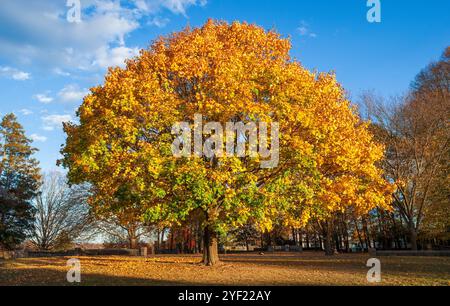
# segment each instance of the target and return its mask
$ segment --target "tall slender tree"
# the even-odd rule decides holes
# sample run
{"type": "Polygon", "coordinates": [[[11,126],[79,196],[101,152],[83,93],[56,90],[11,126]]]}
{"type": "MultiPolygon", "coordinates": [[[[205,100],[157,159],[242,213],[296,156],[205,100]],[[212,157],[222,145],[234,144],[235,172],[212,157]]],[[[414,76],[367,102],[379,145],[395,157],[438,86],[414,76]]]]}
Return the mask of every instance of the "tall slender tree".
{"type": "Polygon", "coordinates": [[[2,120],[0,124],[0,246],[9,249],[13,248],[25,239],[28,231],[32,228],[34,219],[34,210],[31,201],[38,191],[39,185],[39,169],[37,160],[32,157],[36,149],[31,146],[31,140],[26,137],[23,127],[19,124],[14,114],[8,114],[2,120]]]}

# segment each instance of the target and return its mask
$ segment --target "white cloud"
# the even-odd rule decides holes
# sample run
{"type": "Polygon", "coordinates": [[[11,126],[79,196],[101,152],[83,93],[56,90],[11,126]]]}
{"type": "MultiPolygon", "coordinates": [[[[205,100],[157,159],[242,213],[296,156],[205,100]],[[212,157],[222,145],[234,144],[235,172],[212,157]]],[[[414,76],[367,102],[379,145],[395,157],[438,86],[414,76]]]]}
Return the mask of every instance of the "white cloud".
{"type": "Polygon", "coordinates": [[[21,109],[19,112],[23,114],[25,116],[27,116],[33,114],[33,111],[23,108],[25,109],[21,109]]]}
{"type": "Polygon", "coordinates": [[[150,25],[155,26],[159,28],[164,28],[170,21],[170,19],[166,18],[158,17],[160,16],[155,16],[155,17],[151,19],[148,23],[150,25]]]}
{"type": "Polygon", "coordinates": [[[137,48],[118,47],[114,48],[104,48],[97,49],[96,56],[96,60],[94,61],[94,65],[98,65],[99,67],[106,68],[112,66],[118,66],[123,67],[125,64],[125,60],[137,56],[139,53],[139,49],[137,48]]]}
{"type": "Polygon", "coordinates": [[[36,134],[32,134],[30,137],[33,141],[38,142],[43,142],[47,141],[47,137],[36,134]]]}
{"type": "Polygon", "coordinates": [[[18,69],[6,66],[0,66],[0,76],[2,76],[15,80],[20,81],[24,81],[30,79],[31,76],[30,73],[29,73],[19,70],[18,69]]]}
{"type": "Polygon", "coordinates": [[[297,28],[298,33],[299,31],[300,36],[307,37],[316,38],[317,36],[317,34],[311,31],[309,26],[305,21],[301,21],[301,26],[297,28]]]}
{"type": "MultiPolygon", "coordinates": [[[[144,24],[151,24],[161,27],[169,20],[163,14],[169,13],[186,15],[186,11],[189,7],[206,5],[206,0],[133,0],[126,3],[118,0],[82,0],[81,23],[71,23],[67,21],[66,16],[68,12],[65,1],[41,1],[15,0],[13,1],[0,1],[0,20],[2,20],[2,34],[0,41],[2,56],[24,64],[40,65],[46,67],[58,74],[72,73],[78,70],[97,70],[105,68],[109,64],[115,65],[123,63],[124,58],[136,54],[134,46],[127,46],[125,41],[127,36],[144,24]],[[105,56],[113,56],[112,61],[106,61],[105,56]]],[[[30,76],[22,73],[16,77],[24,79],[30,76]]]]}
{"type": "Polygon", "coordinates": [[[186,15],[186,11],[188,7],[199,5],[197,6],[202,6],[206,5],[207,1],[205,0],[164,0],[160,2],[163,4],[161,5],[168,9],[172,12],[178,14],[186,15]]]}
{"type": "Polygon", "coordinates": [[[207,4],[207,0],[133,0],[136,10],[139,14],[156,15],[163,10],[167,10],[172,13],[186,16],[187,8],[194,6],[204,6],[207,4]]]}
{"type": "Polygon", "coordinates": [[[145,0],[135,0],[135,4],[137,9],[140,11],[144,11],[144,12],[149,10],[149,8],[145,0]]]}
{"type": "Polygon", "coordinates": [[[51,103],[53,100],[54,99],[46,94],[37,94],[32,97],[42,103],[47,104],[51,103]]]}
{"type": "Polygon", "coordinates": [[[43,122],[43,129],[47,131],[52,131],[57,128],[62,128],[62,123],[72,121],[72,116],[70,115],[62,115],[54,114],[56,115],[51,115],[45,116],[41,118],[43,122]]]}
{"type": "Polygon", "coordinates": [[[59,98],[64,102],[81,102],[82,99],[87,95],[89,91],[86,89],[80,89],[78,85],[74,84],[68,84],[70,85],[66,85],[63,89],[62,88],[58,94],[59,98]]]}
{"type": "Polygon", "coordinates": [[[54,68],[53,71],[53,73],[57,75],[67,77],[72,75],[70,73],[65,71],[60,68],[56,67],[58,68],[54,68]]]}

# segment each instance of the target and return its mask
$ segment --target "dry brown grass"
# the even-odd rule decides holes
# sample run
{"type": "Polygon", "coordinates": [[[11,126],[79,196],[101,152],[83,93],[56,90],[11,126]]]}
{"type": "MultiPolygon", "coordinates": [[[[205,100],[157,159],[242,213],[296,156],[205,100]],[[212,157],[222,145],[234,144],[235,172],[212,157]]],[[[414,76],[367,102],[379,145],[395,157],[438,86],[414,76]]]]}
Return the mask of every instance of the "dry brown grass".
{"type": "MultiPolygon", "coordinates": [[[[199,266],[200,256],[158,256],[149,258],[108,256],[96,257],[80,257],[82,268],[82,285],[368,285],[366,279],[368,255],[339,255],[328,258],[321,253],[304,252],[300,254],[285,254],[281,253],[260,255],[256,254],[228,255],[222,256],[222,264],[214,267],[199,266]]],[[[450,257],[380,257],[382,273],[382,285],[450,285],[450,257]]],[[[68,258],[27,258],[13,261],[0,262],[0,285],[70,285],[66,281],[66,262],[68,258]]]]}

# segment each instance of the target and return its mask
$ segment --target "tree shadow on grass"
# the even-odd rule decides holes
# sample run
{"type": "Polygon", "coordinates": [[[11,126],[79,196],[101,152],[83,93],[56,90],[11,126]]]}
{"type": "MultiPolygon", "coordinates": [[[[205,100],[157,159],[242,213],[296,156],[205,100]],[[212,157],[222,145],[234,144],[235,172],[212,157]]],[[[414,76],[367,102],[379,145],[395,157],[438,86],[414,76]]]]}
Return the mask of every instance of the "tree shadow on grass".
{"type": "MultiPolygon", "coordinates": [[[[308,270],[341,272],[352,273],[365,273],[370,269],[366,266],[368,255],[360,255],[353,257],[348,255],[326,256],[300,256],[296,257],[276,257],[272,256],[250,257],[241,256],[231,257],[223,257],[221,261],[231,264],[244,264],[259,265],[267,267],[279,267],[279,268],[308,270]]],[[[406,257],[402,258],[398,257],[380,257],[383,272],[393,273],[397,274],[412,273],[417,276],[425,277],[432,275],[443,276],[447,275],[450,279],[450,261],[446,258],[430,258],[406,257]]]]}
{"type": "MultiPolygon", "coordinates": [[[[273,275],[273,285],[315,285],[317,274],[326,277],[335,277],[330,272],[344,277],[361,276],[364,280],[367,272],[366,261],[368,257],[362,256],[338,256],[334,257],[316,256],[309,256],[294,258],[279,257],[273,256],[269,257],[239,256],[221,256],[222,264],[216,267],[206,267],[200,264],[200,260],[183,261],[176,257],[169,256],[165,257],[135,258],[123,257],[80,257],[82,264],[82,284],[71,284],[66,281],[66,272],[69,268],[60,268],[66,266],[67,257],[53,258],[30,258],[13,261],[4,261],[0,265],[0,285],[40,285],[53,286],[57,285],[76,286],[192,286],[230,285],[243,284],[252,285],[253,280],[258,285],[272,285],[272,278],[267,276],[273,275]],[[99,271],[88,273],[83,271],[83,260],[89,260],[90,264],[96,266],[112,266],[105,274],[99,271]],[[124,275],[114,275],[116,269],[121,267],[121,261],[130,266],[130,276],[124,275]],[[178,274],[179,279],[169,271],[178,271],[177,265],[184,268],[187,274],[178,274]],[[222,272],[225,278],[219,278],[212,276],[201,279],[199,272],[207,276],[209,271],[220,276],[222,272]],[[254,277],[260,270],[266,277],[262,279],[254,277]],[[133,276],[134,269],[140,269],[140,275],[133,276]],[[151,267],[146,275],[146,264],[151,267]],[[288,281],[285,271],[292,276],[288,281]],[[157,271],[163,271],[165,267],[169,269],[161,274],[157,271]],[[153,277],[151,273],[158,273],[158,277],[153,277]],[[310,275],[312,279],[305,278],[305,274],[310,275]],[[240,277],[237,273],[243,273],[240,277]],[[199,266],[197,271],[195,265],[199,266]]],[[[443,280],[450,279],[450,260],[437,258],[417,258],[381,257],[382,273],[390,277],[407,279],[412,277],[427,280],[439,279],[443,280]]],[[[334,284],[337,280],[332,280],[318,283],[324,285],[334,284]]]]}
{"type": "Polygon", "coordinates": [[[67,272],[41,268],[33,268],[31,269],[19,269],[7,271],[6,273],[0,270],[0,286],[193,286],[208,286],[212,284],[204,283],[196,283],[148,278],[130,277],[88,273],[81,273],[81,283],[69,283],[67,280],[67,272]]]}
{"type": "Polygon", "coordinates": [[[278,258],[266,258],[262,257],[257,259],[239,258],[222,258],[222,261],[229,264],[244,264],[259,265],[269,267],[275,267],[291,269],[297,269],[337,271],[354,272],[360,272],[366,270],[366,260],[335,259],[331,258],[331,259],[322,258],[318,259],[312,259],[300,258],[296,259],[278,258]]]}

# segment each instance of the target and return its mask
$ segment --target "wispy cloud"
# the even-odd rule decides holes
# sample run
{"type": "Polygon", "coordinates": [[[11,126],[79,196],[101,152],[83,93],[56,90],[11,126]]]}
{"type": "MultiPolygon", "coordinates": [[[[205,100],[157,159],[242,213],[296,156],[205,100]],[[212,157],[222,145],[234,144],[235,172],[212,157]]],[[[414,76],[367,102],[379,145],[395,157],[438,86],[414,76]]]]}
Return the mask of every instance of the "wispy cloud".
{"type": "Polygon", "coordinates": [[[20,70],[18,69],[6,66],[0,66],[0,76],[6,77],[11,79],[19,81],[23,81],[27,80],[31,78],[31,74],[20,70]]]}
{"type": "Polygon", "coordinates": [[[25,109],[21,109],[19,112],[25,116],[27,116],[33,114],[33,111],[32,111],[28,109],[24,108],[25,109]]]}
{"type": "Polygon", "coordinates": [[[43,129],[47,131],[52,131],[56,129],[57,128],[62,128],[62,123],[72,121],[72,116],[67,114],[61,115],[55,114],[53,115],[48,115],[41,118],[43,122],[43,129]]]}
{"type": "Polygon", "coordinates": [[[197,5],[200,6],[204,6],[207,4],[207,0],[163,0],[162,2],[161,0],[161,5],[172,12],[176,14],[179,14],[186,15],[186,11],[188,7],[197,5]]]}
{"type": "Polygon", "coordinates": [[[47,94],[45,93],[41,93],[43,94],[37,94],[32,97],[40,102],[40,103],[47,104],[51,103],[54,99],[47,94]]]}
{"type": "Polygon", "coordinates": [[[31,139],[35,142],[45,142],[47,141],[47,137],[36,134],[32,134],[31,136],[30,134],[30,139],[31,139]]]}
{"type": "Polygon", "coordinates": [[[156,15],[162,12],[160,11],[167,10],[171,12],[171,13],[186,16],[187,14],[187,8],[194,6],[205,6],[208,1],[206,0],[134,0],[135,7],[140,14],[156,15]]]}
{"type": "Polygon", "coordinates": [[[70,73],[65,71],[60,68],[57,67],[53,69],[53,73],[60,76],[67,77],[71,76],[71,74],[70,73]]]}
{"type": "Polygon", "coordinates": [[[148,22],[149,25],[158,27],[159,28],[164,28],[170,21],[171,20],[167,18],[163,18],[159,16],[157,16],[153,18],[148,22]]]}
{"type": "Polygon", "coordinates": [[[305,21],[301,21],[301,25],[297,28],[297,30],[300,35],[300,36],[307,37],[316,38],[317,36],[317,34],[311,31],[310,26],[305,21]]]}
{"type": "Polygon", "coordinates": [[[70,85],[66,85],[63,89],[62,88],[58,94],[59,99],[63,102],[81,102],[84,96],[88,94],[88,90],[86,89],[80,89],[80,87],[76,84],[68,84],[70,85]]]}
{"type": "Polygon", "coordinates": [[[121,47],[111,48],[104,47],[97,50],[96,55],[96,60],[93,62],[100,67],[105,68],[113,66],[122,66],[124,63],[124,59],[135,57],[139,54],[139,48],[129,48],[122,46],[121,47]]]}

